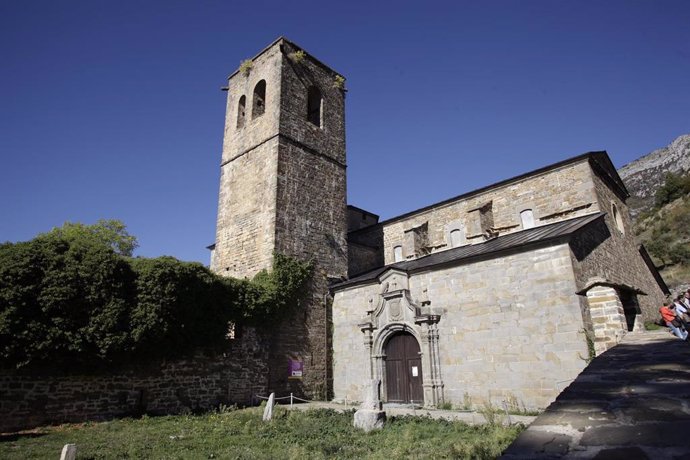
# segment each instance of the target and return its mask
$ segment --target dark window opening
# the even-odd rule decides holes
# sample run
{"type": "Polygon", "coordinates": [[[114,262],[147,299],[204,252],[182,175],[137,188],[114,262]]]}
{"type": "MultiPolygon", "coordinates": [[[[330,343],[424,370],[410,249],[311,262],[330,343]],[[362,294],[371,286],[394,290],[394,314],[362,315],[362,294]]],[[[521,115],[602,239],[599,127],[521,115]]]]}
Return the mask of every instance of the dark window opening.
{"type": "Polygon", "coordinates": [[[633,331],[635,324],[636,317],[642,313],[635,293],[631,291],[621,289],[617,291],[624,310],[627,331],[633,331]]]}
{"type": "Polygon", "coordinates": [[[322,98],[320,91],[315,87],[313,86],[308,89],[308,101],[307,120],[316,126],[321,127],[321,120],[322,98]]]}
{"type": "Polygon", "coordinates": [[[246,98],[247,97],[243,95],[239,100],[238,109],[237,124],[237,128],[241,128],[244,126],[245,120],[246,98]]]}
{"type": "Polygon", "coordinates": [[[266,84],[265,80],[260,80],[257,84],[254,89],[253,95],[252,118],[262,115],[265,111],[265,102],[266,88],[266,84]]]}

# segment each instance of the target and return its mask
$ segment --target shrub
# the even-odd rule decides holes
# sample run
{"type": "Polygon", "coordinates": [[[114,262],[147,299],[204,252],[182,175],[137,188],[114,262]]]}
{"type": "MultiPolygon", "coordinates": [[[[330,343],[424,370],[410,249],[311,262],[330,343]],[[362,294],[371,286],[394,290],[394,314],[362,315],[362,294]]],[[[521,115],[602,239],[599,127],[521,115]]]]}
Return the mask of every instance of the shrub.
{"type": "Polygon", "coordinates": [[[135,247],[136,239],[126,240],[133,244],[122,246],[112,243],[126,233],[123,225],[108,227],[119,231],[101,233],[102,227],[68,224],[27,242],[0,244],[0,357],[3,366],[19,367],[50,364],[58,366],[68,362],[70,369],[88,369],[110,363],[159,357],[177,357],[202,348],[218,347],[225,343],[229,322],[253,324],[271,323],[287,314],[301,302],[311,275],[311,265],[280,254],[275,254],[273,270],[260,272],[253,280],[239,280],[219,277],[199,263],[182,262],[171,257],[133,259],[120,255],[135,247]]]}
{"type": "Polygon", "coordinates": [[[231,316],[232,292],[219,278],[199,263],[182,262],[171,257],[161,257],[153,259],[132,259],[131,264],[136,276],[136,300],[132,309],[130,322],[133,351],[151,355],[163,354],[169,356],[176,356],[201,347],[214,347],[223,343],[231,316]]]}
{"type": "Polygon", "coordinates": [[[128,311],[131,307],[133,274],[127,262],[109,247],[97,241],[86,238],[69,239],[51,232],[29,242],[0,245],[0,355],[4,361],[20,367],[31,362],[44,362],[109,360],[126,350],[128,343],[128,311]]]}

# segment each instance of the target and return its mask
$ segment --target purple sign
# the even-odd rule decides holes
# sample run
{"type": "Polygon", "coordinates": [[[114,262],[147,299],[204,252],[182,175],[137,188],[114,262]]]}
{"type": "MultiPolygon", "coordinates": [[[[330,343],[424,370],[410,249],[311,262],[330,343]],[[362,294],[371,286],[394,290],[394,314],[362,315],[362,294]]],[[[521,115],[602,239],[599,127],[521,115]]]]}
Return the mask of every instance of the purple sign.
{"type": "Polygon", "coordinates": [[[289,365],[288,376],[289,379],[301,379],[303,375],[303,361],[290,359],[288,361],[289,365]]]}

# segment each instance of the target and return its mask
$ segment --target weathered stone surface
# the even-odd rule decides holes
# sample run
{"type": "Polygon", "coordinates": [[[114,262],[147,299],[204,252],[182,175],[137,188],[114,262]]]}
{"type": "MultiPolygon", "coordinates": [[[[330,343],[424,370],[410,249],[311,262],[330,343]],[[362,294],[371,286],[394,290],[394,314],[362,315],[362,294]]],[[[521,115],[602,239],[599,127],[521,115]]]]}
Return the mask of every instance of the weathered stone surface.
{"type": "Polygon", "coordinates": [[[360,405],[360,409],[369,410],[373,410],[378,411],[382,409],[382,404],[380,398],[380,380],[376,379],[370,379],[364,388],[364,396],[362,404],[360,405]]]}
{"type": "Polygon", "coordinates": [[[563,434],[534,430],[520,437],[511,445],[509,450],[506,454],[510,457],[510,455],[520,456],[525,455],[531,458],[542,458],[542,454],[549,456],[561,457],[568,452],[568,447],[572,440],[571,436],[563,434]]]}
{"type": "Polygon", "coordinates": [[[641,212],[652,207],[654,203],[654,196],[659,187],[664,183],[666,174],[670,172],[679,174],[690,171],[690,133],[678,137],[667,146],[656,150],[624,166],[618,170],[632,196],[636,198],[636,206],[630,210],[634,217],[641,212]]]}
{"type": "Polygon", "coordinates": [[[215,247],[213,251],[211,268],[219,274],[241,278],[254,276],[260,270],[270,268],[275,252],[315,262],[315,272],[307,300],[293,316],[275,325],[270,350],[270,389],[286,394],[291,392],[303,396],[324,398],[329,385],[328,278],[339,279],[347,274],[347,233],[345,157],[344,92],[334,84],[335,72],[308,54],[298,62],[289,57],[299,48],[281,37],[253,58],[251,72],[235,72],[230,76],[223,147],[215,247]],[[321,94],[320,124],[310,121],[307,116],[309,90],[314,88],[321,94]],[[266,84],[265,106],[262,115],[254,115],[255,88],[262,81],[266,84]],[[303,361],[304,365],[302,378],[287,378],[287,366],[290,359],[303,361]]]}
{"type": "MultiPolygon", "coordinates": [[[[643,321],[654,318],[664,294],[638,249],[621,185],[590,158],[584,158],[525,175],[361,229],[348,235],[356,248],[380,248],[385,265],[394,263],[394,247],[401,247],[405,258],[414,259],[423,254],[409,240],[410,232],[422,228],[429,253],[445,251],[452,247],[451,232],[461,231],[460,245],[483,243],[493,234],[506,235],[524,230],[519,213],[530,208],[537,227],[596,212],[607,214],[565,242],[534,248],[518,248],[510,253],[415,271],[409,270],[409,292],[418,307],[424,302],[443,311],[437,329],[438,338],[428,339],[428,333],[417,320],[388,318],[369,331],[359,328],[363,317],[379,304],[379,280],[336,289],[333,311],[334,337],[334,391],[336,400],[352,400],[360,393],[362,381],[370,375],[384,379],[384,366],[376,361],[384,354],[379,339],[386,329],[401,323],[419,339],[425,383],[425,404],[442,400],[460,406],[488,401],[499,406],[508,401],[519,407],[544,408],[582,371],[589,356],[588,339],[598,355],[619,343],[629,329],[640,330],[643,321]]],[[[368,253],[357,259],[358,271],[365,260],[374,260],[368,253]]]]}
{"type": "Polygon", "coordinates": [[[690,368],[690,346],[664,332],[648,332],[643,334],[628,334],[620,344],[595,359],[592,363],[558,398],[549,408],[532,423],[504,453],[504,459],[529,459],[540,458],[545,449],[550,447],[553,441],[566,434],[571,438],[566,449],[559,454],[563,458],[640,458],[690,458],[690,444],[684,434],[690,431],[690,413],[687,409],[687,398],[676,394],[680,388],[690,386],[690,376],[686,373],[690,368]],[[648,385],[649,381],[674,382],[667,386],[660,384],[648,385]]]}
{"type": "Polygon", "coordinates": [[[77,449],[77,445],[75,444],[65,444],[61,452],[60,460],[74,460],[76,459],[77,449]]]}
{"type": "Polygon", "coordinates": [[[367,432],[377,429],[383,428],[386,419],[386,415],[385,411],[373,410],[360,409],[355,412],[354,417],[353,425],[357,428],[361,429],[367,432]]]}
{"type": "Polygon", "coordinates": [[[595,460],[647,460],[650,458],[643,450],[638,447],[626,447],[622,448],[602,449],[592,458],[595,460]]]}
{"type": "Polygon", "coordinates": [[[173,414],[191,410],[210,410],[221,404],[251,404],[255,394],[267,394],[268,354],[267,341],[253,329],[244,327],[241,337],[230,342],[224,354],[204,355],[200,354],[191,359],[172,361],[154,362],[144,366],[132,366],[90,376],[78,375],[54,375],[4,370],[0,374],[0,432],[30,428],[51,423],[80,422],[87,420],[101,420],[119,416],[147,413],[154,414],[173,414]]]}
{"type": "Polygon", "coordinates": [[[267,401],[263,414],[263,421],[268,421],[272,420],[273,413],[273,409],[275,405],[275,393],[271,393],[267,401]]]}

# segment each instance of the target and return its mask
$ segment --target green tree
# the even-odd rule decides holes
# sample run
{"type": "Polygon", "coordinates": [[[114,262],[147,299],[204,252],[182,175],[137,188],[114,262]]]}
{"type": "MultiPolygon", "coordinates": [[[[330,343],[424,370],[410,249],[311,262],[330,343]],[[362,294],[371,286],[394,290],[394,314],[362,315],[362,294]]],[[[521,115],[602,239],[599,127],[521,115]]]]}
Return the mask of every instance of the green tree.
{"type": "Polygon", "coordinates": [[[128,312],[131,306],[132,273],[127,262],[108,247],[91,238],[73,238],[68,240],[56,233],[42,235],[28,242],[2,245],[0,249],[0,357],[20,367],[29,363],[46,362],[58,364],[66,360],[76,363],[111,360],[126,351],[128,346],[128,312]]]}
{"type": "Polygon", "coordinates": [[[668,173],[666,175],[664,184],[659,188],[655,194],[655,204],[656,208],[660,208],[665,205],[677,199],[690,193],[690,175],[683,176],[678,174],[668,173]]]}
{"type": "Polygon", "coordinates": [[[112,219],[99,219],[96,224],[88,225],[77,223],[66,222],[62,227],[58,227],[42,235],[49,236],[59,236],[68,241],[78,241],[91,240],[97,244],[102,244],[109,247],[116,253],[125,256],[131,256],[138,245],[136,238],[128,233],[125,226],[121,221],[112,219]]]}
{"type": "Polygon", "coordinates": [[[175,358],[202,348],[218,347],[225,342],[229,323],[261,324],[286,314],[302,301],[311,272],[311,265],[277,254],[271,271],[260,272],[253,280],[239,280],[219,277],[200,264],[180,261],[171,257],[150,259],[125,257],[136,245],[136,240],[126,232],[124,225],[116,221],[101,221],[95,225],[69,224],[40,235],[28,242],[0,244],[0,362],[1,366],[60,365],[82,372],[105,364],[159,357],[175,358]]]}
{"type": "Polygon", "coordinates": [[[231,316],[234,293],[221,279],[199,263],[182,262],[172,257],[161,257],[153,259],[138,258],[131,261],[136,277],[136,302],[131,314],[131,331],[134,352],[150,355],[181,355],[200,347],[213,347],[223,343],[231,316]]]}

